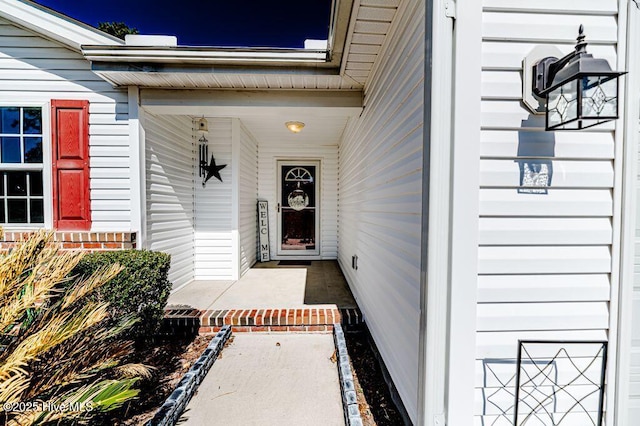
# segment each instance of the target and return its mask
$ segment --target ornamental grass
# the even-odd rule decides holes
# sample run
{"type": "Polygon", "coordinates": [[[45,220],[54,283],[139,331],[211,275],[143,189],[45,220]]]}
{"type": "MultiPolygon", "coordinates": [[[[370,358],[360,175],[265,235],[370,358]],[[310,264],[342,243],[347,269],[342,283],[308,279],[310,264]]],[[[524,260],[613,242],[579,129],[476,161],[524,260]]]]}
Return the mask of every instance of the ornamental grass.
{"type": "Polygon", "coordinates": [[[35,425],[60,423],[93,424],[103,413],[117,408],[138,395],[135,385],[138,380],[150,375],[149,367],[138,364],[128,364],[124,362],[133,350],[133,343],[119,337],[137,321],[133,316],[109,320],[109,303],[96,296],[99,289],[123,269],[118,265],[105,266],[83,279],[69,275],[84,255],[79,252],[59,251],[48,244],[52,238],[52,232],[38,231],[8,254],[0,257],[0,404],[0,416],[7,425],[35,425]]]}

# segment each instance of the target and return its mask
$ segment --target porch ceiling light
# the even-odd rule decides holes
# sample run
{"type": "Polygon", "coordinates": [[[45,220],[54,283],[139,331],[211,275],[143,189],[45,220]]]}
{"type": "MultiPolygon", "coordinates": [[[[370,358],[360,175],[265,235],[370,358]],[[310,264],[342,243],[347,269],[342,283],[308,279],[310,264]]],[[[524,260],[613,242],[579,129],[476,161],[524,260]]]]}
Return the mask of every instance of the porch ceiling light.
{"type": "Polygon", "coordinates": [[[598,59],[587,53],[583,25],[579,29],[579,33],[574,51],[559,59],[550,55],[539,60],[533,65],[532,90],[534,95],[544,100],[544,111],[546,115],[545,130],[581,130],[607,122],[618,118],[618,78],[627,72],[613,71],[606,59],[598,59]]]}
{"type": "Polygon", "coordinates": [[[298,133],[302,131],[302,130],[305,126],[305,123],[298,121],[288,121],[284,124],[287,128],[287,129],[294,133],[298,133]]]}

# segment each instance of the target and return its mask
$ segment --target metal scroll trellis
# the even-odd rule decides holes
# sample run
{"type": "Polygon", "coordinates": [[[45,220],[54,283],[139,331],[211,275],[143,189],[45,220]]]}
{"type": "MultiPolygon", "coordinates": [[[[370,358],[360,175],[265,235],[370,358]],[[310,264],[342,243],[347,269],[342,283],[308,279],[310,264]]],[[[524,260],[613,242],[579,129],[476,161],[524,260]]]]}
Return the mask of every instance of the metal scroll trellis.
{"type": "Polygon", "coordinates": [[[514,425],[519,426],[559,426],[570,425],[601,426],[603,421],[604,393],[607,353],[607,341],[519,341],[515,389],[515,402],[514,425]]]}
{"type": "Polygon", "coordinates": [[[518,358],[483,358],[482,414],[480,418],[482,426],[601,426],[603,421],[604,395],[604,385],[607,351],[607,343],[603,341],[518,341],[518,358]]]}

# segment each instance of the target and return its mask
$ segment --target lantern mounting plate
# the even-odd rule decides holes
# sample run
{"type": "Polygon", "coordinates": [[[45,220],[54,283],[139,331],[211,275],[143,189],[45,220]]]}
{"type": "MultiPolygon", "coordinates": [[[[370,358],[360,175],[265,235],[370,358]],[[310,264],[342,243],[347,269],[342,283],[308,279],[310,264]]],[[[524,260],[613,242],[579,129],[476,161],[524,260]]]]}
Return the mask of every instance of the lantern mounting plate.
{"type": "Polygon", "coordinates": [[[522,98],[524,103],[533,114],[545,114],[545,98],[537,95],[532,89],[534,86],[534,77],[537,81],[537,73],[534,72],[534,66],[546,58],[551,58],[555,59],[564,56],[558,47],[547,45],[538,45],[532,49],[529,53],[523,60],[523,75],[522,98]]]}

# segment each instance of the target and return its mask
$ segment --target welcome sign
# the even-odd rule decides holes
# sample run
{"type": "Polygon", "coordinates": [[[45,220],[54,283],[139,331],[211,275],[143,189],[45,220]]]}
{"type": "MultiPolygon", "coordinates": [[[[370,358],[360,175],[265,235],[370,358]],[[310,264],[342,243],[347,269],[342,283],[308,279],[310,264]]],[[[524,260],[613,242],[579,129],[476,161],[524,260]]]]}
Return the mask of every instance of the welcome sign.
{"type": "Polygon", "coordinates": [[[258,200],[258,219],[259,241],[259,250],[260,262],[266,262],[270,260],[269,241],[269,232],[268,209],[268,202],[265,200],[258,200]]]}

